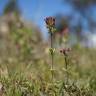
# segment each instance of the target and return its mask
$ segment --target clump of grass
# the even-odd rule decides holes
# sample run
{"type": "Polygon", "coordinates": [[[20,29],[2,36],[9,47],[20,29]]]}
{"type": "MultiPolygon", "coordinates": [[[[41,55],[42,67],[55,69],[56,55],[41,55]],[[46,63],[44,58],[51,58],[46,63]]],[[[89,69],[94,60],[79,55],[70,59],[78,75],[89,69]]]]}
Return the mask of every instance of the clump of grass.
{"type": "MultiPolygon", "coordinates": [[[[32,43],[25,42],[24,45],[24,46],[20,43],[22,48],[20,49],[24,48],[24,53],[21,53],[21,57],[24,56],[24,60],[23,58],[21,63],[19,60],[20,59],[16,59],[16,60],[12,58],[13,61],[8,60],[7,64],[9,69],[8,72],[7,77],[3,75],[3,76],[0,76],[0,96],[96,96],[96,76],[93,75],[96,73],[95,71],[87,70],[84,69],[84,72],[82,69],[82,73],[80,72],[82,77],[80,77],[75,80],[77,82],[72,81],[73,78],[74,80],[73,74],[71,79],[68,77],[70,76],[69,73],[73,72],[76,73],[76,71],[74,72],[74,70],[70,70],[74,67],[71,62],[71,68],[69,71],[69,56],[70,48],[64,48],[60,50],[60,52],[63,56],[63,59],[57,55],[55,50],[54,47],[54,35],[56,30],[55,25],[55,18],[51,17],[47,17],[45,20],[46,25],[49,32],[50,38],[50,46],[49,51],[51,55],[51,70],[52,82],[48,81],[50,80],[50,74],[49,67],[45,61],[44,63],[44,57],[42,60],[40,56],[40,58],[32,59],[32,62],[29,62],[30,58],[29,60],[28,57],[32,58],[33,57],[35,57],[34,53],[31,57],[31,53],[29,57],[29,52],[30,53],[28,50],[30,49],[31,51],[36,48],[38,48],[36,45],[36,47],[32,49],[31,46],[29,47],[25,44],[29,44],[30,45],[32,43]],[[61,68],[62,64],[61,66],[61,59],[65,61],[64,64],[64,79],[63,81],[63,76],[61,68]],[[57,67],[55,63],[54,65],[54,61],[57,62],[54,60],[57,60],[60,64],[56,64],[58,65],[57,67]],[[54,69],[55,67],[57,68],[56,71],[57,78],[55,77],[55,73],[54,69]],[[57,57],[56,59],[54,57],[54,56],[56,53],[57,57]],[[59,79],[58,72],[61,77],[59,79]],[[26,67],[26,64],[31,64],[29,65],[26,67]],[[13,68],[12,66],[14,65],[15,67],[13,68]],[[20,69],[18,68],[22,68],[22,70],[20,69]],[[53,81],[54,79],[54,83],[53,81]]],[[[15,34],[16,36],[12,35],[12,40],[13,40],[15,44],[14,38],[15,40],[16,38],[16,43],[17,41],[16,45],[18,48],[17,44],[19,41],[17,42],[19,39],[24,41],[30,41],[28,38],[32,35],[28,35],[32,31],[25,33],[23,38],[21,38],[22,36],[18,39],[17,37],[18,37],[20,32],[17,34],[15,34]],[[26,40],[25,37],[26,33],[27,35],[26,40]]],[[[41,53],[36,52],[36,55],[40,55],[41,56],[42,52],[41,53]]],[[[3,72],[3,67],[1,71],[0,69],[0,75],[2,75],[1,73],[3,72]]],[[[24,30],[22,30],[22,33],[24,33],[24,30]]],[[[72,50],[73,54],[75,53],[72,50]]],[[[19,57],[15,57],[17,58],[20,58],[19,57]]],[[[85,52],[88,53],[88,52],[89,51],[85,52]]],[[[91,69],[94,70],[94,68],[91,69]]],[[[79,51],[81,52],[80,49],[79,51]]],[[[80,67],[78,68],[80,69],[80,67]]],[[[40,42],[40,39],[39,40],[40,42]]],[[[33,43],[33,40],[32,41],[33,43]]],[[[38,43],[37,44],[38,46],[38,43]]],[[[63,62],[62,63],[63,65],[63,62]]]]}

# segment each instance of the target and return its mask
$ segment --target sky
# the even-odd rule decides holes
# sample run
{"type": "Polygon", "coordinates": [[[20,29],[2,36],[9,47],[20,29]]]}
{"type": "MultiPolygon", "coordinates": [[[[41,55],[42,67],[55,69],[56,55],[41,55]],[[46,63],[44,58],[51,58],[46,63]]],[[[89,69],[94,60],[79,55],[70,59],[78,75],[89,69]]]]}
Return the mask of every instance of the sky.
{"type": "MultiPolygon", "coordinates": [[[[44,24],[44,18],[48,17],[49,16],[54,16],[58,14],[71,14],[71,10],[72,11],[70,6],[68,4],[64,4],[62,0],[18,0],[18,4],[20,8],[22,13],[22,17],[29,20],[33,22],[38,26],[39,26],[45,37],[46,37],[47,34],[46,33],[47,31],[44,24]]],[[[3,9],[8,1],[9,0],[0,0],[0,14],[2,14],[3,10],[3,9]]]]}

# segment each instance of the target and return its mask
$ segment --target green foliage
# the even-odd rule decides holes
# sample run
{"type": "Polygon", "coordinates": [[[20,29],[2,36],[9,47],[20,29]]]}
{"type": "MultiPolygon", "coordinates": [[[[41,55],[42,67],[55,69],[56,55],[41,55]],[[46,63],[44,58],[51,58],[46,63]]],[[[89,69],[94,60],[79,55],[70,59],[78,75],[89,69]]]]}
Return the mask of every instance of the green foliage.
{"type": "Polygon", "coordinates": [[[9,0],[9,1],[4,10],[4,14],[11,13],[12,12],[18,14],[20,13],[19,6],[18,8],[17,0],[9,0]]]}

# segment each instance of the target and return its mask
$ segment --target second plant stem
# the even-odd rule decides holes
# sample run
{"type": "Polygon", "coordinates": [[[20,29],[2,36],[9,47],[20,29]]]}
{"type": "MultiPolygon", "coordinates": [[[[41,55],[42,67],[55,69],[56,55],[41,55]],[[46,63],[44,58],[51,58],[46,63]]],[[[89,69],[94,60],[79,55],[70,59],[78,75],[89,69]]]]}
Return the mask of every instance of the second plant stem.
{"type": "Polygon", "coordinates": [[[66,54],[64,54],[65,65],[66,73],[65,79],[66,77],[66,83],[68,83],[68,62],[67,58],[68,58],[66,54]]]}

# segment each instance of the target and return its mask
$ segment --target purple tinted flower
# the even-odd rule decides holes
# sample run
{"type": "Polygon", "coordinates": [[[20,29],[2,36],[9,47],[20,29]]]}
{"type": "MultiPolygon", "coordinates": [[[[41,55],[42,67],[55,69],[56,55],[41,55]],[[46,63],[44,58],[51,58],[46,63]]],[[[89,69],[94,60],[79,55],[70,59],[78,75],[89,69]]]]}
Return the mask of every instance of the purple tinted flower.
{"type": "Polygon", "coordinates": [[[55,26],[55,18],[53,17],[46,17],[45,22],[47,26],[55,26]]]}

